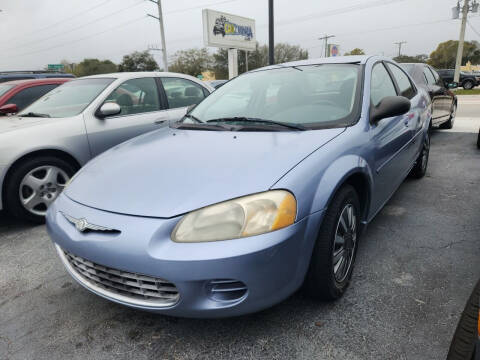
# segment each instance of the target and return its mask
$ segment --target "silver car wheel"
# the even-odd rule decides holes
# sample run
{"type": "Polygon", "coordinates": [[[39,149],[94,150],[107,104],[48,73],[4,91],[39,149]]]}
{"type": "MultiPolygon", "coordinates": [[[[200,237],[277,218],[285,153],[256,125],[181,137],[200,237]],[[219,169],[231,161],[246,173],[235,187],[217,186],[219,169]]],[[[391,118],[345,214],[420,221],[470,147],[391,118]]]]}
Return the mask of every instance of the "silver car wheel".
{"type": "Polygon", "coordinates": [[[22,180],[19,187],[19,195],[21,204],[26,210],[35,215],[41,216],[45,216],[48,207],[58,196],[62,191],[70,178],[66,172],[57,166],[47,165],[35,168],[26,174],[22,180]]]}
{"type": "Polygon", "coordinates": [[[344,281],[348,274],[353,261],[356,246],[357,234],[356,230],[357,222],[354,205],[350,204],[346,204],[341,213],[337,224],[334,243],[333,260],[333,270],[336,281],[340,283],[344,281]]]}

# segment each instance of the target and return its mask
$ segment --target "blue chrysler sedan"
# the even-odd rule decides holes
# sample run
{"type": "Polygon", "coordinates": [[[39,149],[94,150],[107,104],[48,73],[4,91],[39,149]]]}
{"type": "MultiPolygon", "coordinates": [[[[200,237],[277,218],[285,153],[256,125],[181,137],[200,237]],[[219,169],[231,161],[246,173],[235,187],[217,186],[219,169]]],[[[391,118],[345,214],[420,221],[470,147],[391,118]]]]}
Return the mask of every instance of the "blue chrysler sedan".
{"type": "Polygon", "coordinates": [[[210,317],[233,316],[261,310],[283,300],[303,285],[308,294],[321,300],[336,300],[345,293],[351,278],[360,234],[408,175],[419,178],[425,175],[428,161],[431,106],[429,98],[394,61],[380,57],[345,57],[309,60],[270,66],[238,76],[210,95],[179,121],[121,144],[94,159],[75,176],[47,212],[47,226],[61,260],[72,277],[88,290],[109,300],[138,309],[184,317],[210,317]]]}

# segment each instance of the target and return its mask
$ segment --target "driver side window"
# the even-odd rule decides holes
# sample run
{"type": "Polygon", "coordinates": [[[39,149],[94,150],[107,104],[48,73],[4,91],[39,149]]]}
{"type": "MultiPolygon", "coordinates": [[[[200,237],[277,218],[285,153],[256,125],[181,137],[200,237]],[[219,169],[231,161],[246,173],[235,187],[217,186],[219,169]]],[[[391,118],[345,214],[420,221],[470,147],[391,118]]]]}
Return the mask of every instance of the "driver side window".
{"type": "Polygon", "coordinates": [[[371,101],[374,106],[378,106],[382,100],[386,97],[393,96],[397,96],[397,92],[390,76],[385,67],[382,63],[377,63],[374,67],[372,71],[371,80],[371,101]]]}
{"type": "Polygon", "coordinates": [[[160,110],[160,101],[156,83],[154,78],[138,78],[134,79],[128,80],[123,83],[108,96],[105,102],[115,102],[120,106],[121,110],[120,115],[129,115],[150,112],[160,110]]]}

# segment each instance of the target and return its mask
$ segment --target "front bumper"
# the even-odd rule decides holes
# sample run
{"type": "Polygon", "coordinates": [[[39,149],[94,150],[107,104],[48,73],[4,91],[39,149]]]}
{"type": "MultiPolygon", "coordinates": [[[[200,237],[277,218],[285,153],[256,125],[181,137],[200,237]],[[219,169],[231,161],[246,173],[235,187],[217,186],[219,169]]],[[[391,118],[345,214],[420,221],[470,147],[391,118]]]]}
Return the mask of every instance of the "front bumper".
{"type": "MultiPolygon", "coordinates": [[[[167,306],[140,305],[125,298],[99,291],[84,281],[78,281],[87,289],[105,298],[134,308],[183,317],[212,317],[233,316],[258,311],[281,301],[298,289],[303,282],[323,212],[318,212],[286,228],[266,234],[241,239],[203,243],[176,243],[170,240],[170,234],[181,217],[168,219],[148,218],[116,214],[83,206],[62,194],[50,208],[47,215],[47,229],[57,247],[95,263],[114,269],[166,279],[178,289],[179,297],[175,304],[167,306]],[[234,280],[245,284],[247,290],[241,297],[220,299],[211,294],[211,281],[220,279],[234,280]],[[84,218],[95,224],[119,230],[120,234],[93,232],[80,232],[64,216],[62,212],[76,218],[84,218]]],[[[79,276],[66,267],[77,281],[79,276]]]]}

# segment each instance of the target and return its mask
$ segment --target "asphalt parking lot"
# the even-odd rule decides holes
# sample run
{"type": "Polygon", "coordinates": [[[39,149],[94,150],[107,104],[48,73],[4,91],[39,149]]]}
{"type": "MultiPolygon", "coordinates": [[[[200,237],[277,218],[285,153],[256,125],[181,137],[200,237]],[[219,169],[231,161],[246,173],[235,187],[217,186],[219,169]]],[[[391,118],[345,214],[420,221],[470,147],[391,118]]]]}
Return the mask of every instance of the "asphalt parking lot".
{"type": "Polygon", "coordinates": [[[370,225],[361,242],[351,287],[340,301],[331,304],[314,302],[299,292],[277,306],[259,313],[237,318],[214,320],[196,320],[165,317],[128,309],[94,296],[75,283],[67,274],[57,257],[43,226],[32,226],[14,221],[0,214],[0,359],[260,359],[444,359],[461,312],[474,285],[480,276],[480,153],[475,146],[480,120],[480,97],[461,97],[456,123],[453,131],[434,131],[428,175],[420,181],[407,179],[387,205],[370,225]]]}

